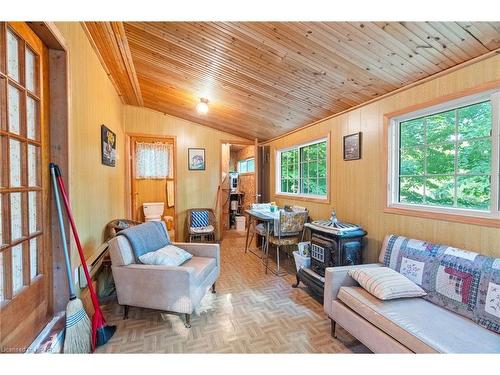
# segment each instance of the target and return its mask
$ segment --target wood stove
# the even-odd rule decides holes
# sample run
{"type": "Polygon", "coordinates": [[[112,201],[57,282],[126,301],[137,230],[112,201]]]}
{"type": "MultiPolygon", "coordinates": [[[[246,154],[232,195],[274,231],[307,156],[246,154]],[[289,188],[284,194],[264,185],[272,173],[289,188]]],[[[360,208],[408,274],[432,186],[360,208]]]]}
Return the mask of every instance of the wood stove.
{"type": "Polygon", "coordinates": [[[297,282],[294,286],[298,286],[300,280],[316,294],[323,297],[325,269],[329,267],[354,265],[362,263],[362,239],[367,234],[361,227],[350,224],[335,222],[336,226],[332,227],[331,221],[323,221],[304,224],[310,232],[311,246],[310,250],[311,258],[311,265],[309,269],[301,268],[297,274],[297,282]],[[339,226],[343,226],[342,230],[339,226]]]}

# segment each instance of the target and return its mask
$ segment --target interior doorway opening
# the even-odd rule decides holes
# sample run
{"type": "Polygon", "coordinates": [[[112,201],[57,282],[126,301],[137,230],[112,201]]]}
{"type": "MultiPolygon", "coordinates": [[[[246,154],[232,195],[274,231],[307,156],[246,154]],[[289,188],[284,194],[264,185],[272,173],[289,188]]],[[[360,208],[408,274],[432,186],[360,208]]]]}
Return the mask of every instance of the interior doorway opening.
{"type": "Polygon", "coordinates": [[[258,196],[257,187],[257,172],[258,164],[256,156],[256,145],[251,142],[227,142],[222,144],[221,173],[221,193],[220,228],[222,233],[229,231],[241,232],[242,236],[245,232],[246,223],[245,210],[249,208],[255,203],[258,196]]]}

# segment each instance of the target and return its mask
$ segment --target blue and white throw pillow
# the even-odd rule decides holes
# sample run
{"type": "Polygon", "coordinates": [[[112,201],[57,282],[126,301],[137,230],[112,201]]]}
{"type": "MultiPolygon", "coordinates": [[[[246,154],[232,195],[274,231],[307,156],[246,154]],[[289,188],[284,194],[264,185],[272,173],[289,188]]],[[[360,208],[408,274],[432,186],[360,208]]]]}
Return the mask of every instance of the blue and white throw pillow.
{"type": "Polygon", "coordinates": [[[209,216],[208,211],[193,211],[191,214],[191,227],[195,228],[206,227],[209,225],[209,216]]]}

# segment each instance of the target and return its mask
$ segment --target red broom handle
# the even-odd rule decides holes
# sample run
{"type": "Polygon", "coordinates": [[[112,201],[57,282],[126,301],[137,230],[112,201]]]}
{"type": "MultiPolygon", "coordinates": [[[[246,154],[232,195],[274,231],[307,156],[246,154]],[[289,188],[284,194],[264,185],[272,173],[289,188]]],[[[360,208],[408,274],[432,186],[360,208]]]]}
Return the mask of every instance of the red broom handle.
{"type": "Polygon", "coordinates": [[[57,165],[56,165],[55,169],[57,180],[60,190],[62,194],[63,200],[68,216],[72,230],[78,250],[79,255],[83,268],[89,289],[91,297],[95,312],[101,315],[104,321],[104,318],[98,302],[98,301],[86,263],[84,256],[83,251],[77,230],[69,203],[68,197],[66,192],[60,171],[57,165]]]}

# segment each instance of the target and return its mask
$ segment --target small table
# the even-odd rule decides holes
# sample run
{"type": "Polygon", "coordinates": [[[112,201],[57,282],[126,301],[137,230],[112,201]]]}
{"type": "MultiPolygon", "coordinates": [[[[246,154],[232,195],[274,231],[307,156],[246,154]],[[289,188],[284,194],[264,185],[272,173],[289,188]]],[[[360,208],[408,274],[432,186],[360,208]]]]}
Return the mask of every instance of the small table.
{"type": "MultiPolygon", "coordinates": [[[[271,222],[272,224],[279,213],[279,211],[275,212],[266,211],[262,210],[249,209],[244,211],[249,217],[246,236],[245,249],[245,254],[248,251],[262,259],[265,253],[268,254],[269,244],[270,226],[271,222]],[[249,237],[250,229],[252,222],[256,222],[258,221],[264,222],[266,227],[265,240],[264,245],[263,254],[261,255],[249,249],[249,237]]],[[[253,237],[254,232],[251,237],[253,237]]]]}

